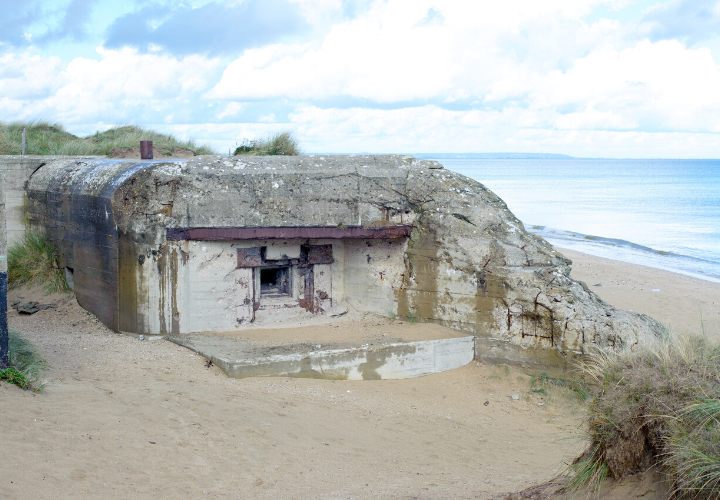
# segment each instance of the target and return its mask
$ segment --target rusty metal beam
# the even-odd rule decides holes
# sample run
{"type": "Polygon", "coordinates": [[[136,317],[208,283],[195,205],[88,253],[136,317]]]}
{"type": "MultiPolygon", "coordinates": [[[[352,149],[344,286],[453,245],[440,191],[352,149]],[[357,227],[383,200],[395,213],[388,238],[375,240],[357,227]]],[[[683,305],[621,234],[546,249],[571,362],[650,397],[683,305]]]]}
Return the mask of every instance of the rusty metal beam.
{"type": "Polygon", "coordinates": [[[342,227],[231,227],[205,228],[201,227],[191,228],[167,228],[167,239],[173,241],[189,240],[208,241],[251,240],[282,239],[391,239],[406,238],[410,236],[413,226],[399,225],[374,228],[368,228],[360,226],[342,227]]]}

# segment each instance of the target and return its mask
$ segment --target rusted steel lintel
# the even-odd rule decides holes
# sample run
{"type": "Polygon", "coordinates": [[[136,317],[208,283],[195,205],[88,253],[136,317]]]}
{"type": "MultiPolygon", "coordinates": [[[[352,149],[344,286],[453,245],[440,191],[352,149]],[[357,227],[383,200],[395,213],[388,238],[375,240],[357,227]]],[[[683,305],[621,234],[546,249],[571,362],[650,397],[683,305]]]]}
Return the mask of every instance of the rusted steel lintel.
{"type": "Polygon", "coordinates": [[[361,226],[341,227],[261,227],[257,228],[247,227],[193,228],[167,228],[167,239],[173,241],[189,240],[208,241],[249,240],[282,239],[395,239],[409,237],[412,231],[412,226],[403,225],[374,228],[366,228],[361,226]]]}

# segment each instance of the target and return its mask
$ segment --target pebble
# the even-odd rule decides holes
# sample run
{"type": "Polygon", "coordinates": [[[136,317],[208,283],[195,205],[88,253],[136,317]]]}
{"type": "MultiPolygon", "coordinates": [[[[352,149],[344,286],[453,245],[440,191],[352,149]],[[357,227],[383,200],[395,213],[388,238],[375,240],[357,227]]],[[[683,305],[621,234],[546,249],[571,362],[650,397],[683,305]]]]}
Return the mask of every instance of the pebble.
{"type": "Polygon", "coordinates": [[[515,394],[514,394],[509,397],[513,400],[518,400],[519,398],[519,396],[515,394]]]}

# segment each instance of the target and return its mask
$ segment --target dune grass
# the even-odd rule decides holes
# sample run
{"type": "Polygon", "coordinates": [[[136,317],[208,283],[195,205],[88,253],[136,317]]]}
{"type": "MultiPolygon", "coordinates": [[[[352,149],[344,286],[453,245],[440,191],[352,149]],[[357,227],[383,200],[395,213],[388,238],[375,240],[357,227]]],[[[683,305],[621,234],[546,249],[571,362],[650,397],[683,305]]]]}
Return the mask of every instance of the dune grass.
{"type": "Polygon", "coordinates": [[[594,383],[594,392],[588,408],[587,429],[590,444],[587,450],[567,471],[566,489],[598,491],[605,477],[620,478],[656,467],[666,476],[678,498],[720,498],[720,345],[703,336],[671,335],[650,345],[636,347],[633,351],[622,353],[594,352],[583,366],[583,371],[594,383]]]}
{"type": "Polygon", "coordinates": [[[9,331],[9,367],[0,371],[0,380],[14,384],[23,389],[38,392],[42,390],[43,386],[40,380],[42,372],[46,367],[46,362],[39,354],[35,346],[16,331],[9,331]]]}
{"type": "Polygon", "coordinates": [[[208,146],[197,146],[194,141],[179,141],[172,136],[159,133],[133,125],[118,126],[101,133],[97,133],[84,138],[78,137],[65,131],[62,125],[43,122],[15,122],[11,123],[0,123],[0,155],[20,155],[22,150],[21,136],[23,128],[27,129],[26,150],[27,155],[108,155],[115,149],[138,149],[140,140],[152,140],[154,148],[159,148],[164,154],[172,155],[174,149],[187,149],[198,155],[215,154],[208,146]]]}
{"type": "Polygon", "coordinates": [[[21,240],[11,245],[8,249],[8,286],[12,288],[22,285],[43,284],[45,291],[49,293],[57,291],[69,291],[69,287],[65,279],[64,269],[60,268],[58,264],[58,252],[56,247],[42,231],[27,231],[21,240]]]}
{"type": "Polygon", "coordinates": [[[530,376],[530,388],[533,393],[547,395],[552,388],[557,387],[566,389],[568,395],[578,402],[583,403],[590,397],[590,390],[582,383],[575,380],[565,380],[550,377],[545,371],[539,374],[530,376]]]}
{"type": "Polygon", "coordinates": [[[288,156],[297,156],[301,154],[299,143],[292,132],[288,131],[281,131],[273,134],[269,137],[265,139],[245,140],[235,151],[233,155],[238,156],[244,155],[257,156],[283,155],[288,156]]]}

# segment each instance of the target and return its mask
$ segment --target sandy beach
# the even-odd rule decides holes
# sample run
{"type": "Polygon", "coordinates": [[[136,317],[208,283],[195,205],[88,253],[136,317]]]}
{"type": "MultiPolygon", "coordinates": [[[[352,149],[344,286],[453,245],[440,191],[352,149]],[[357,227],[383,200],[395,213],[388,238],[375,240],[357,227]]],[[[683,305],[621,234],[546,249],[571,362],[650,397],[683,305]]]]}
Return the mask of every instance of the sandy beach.
{"type": "MultiPolygon", "coordinates": [[[[512,368],[473,362],[461,369],[410,380],[356,382],[277,378],[230,379],[195,353],[161,339],[150,341],[113,333],[79,307],[70,296],[35,297],[58,305],[28,317],[9,312],[10,328],[23,332],[49,361],[45,391],[36,395],[0,382],[0,451],[4,458],[0,478],[0,499],[113,498],[417,498],[421,499],[492,498],[544,482],[584,449],[580,434],[582,407],[567,390],[554,388],[544,395],[530,391],[530,377],[512,368]]],[[[573,277],[583,280],[608,303],[651,315],[680,330],[698,331],[701,308],[710,335],[718,335],[719,284],[566,251],[573,262],[573,277]]],[[[342,326],[348,335],[406,334],[409,325],[374,317],[342,326]]],[[[11,291],[11,301],[23,291],[11,291]]]]}
{"type": "Polygon", "coordinates": [[[720,340],[720,283],[715,283],[657,269],[593,256],[566,249],[557,249],[573,261],[571,277],[584,282],[605,301],[618,308],[631,310],[651,316],[667,327],[679,333],[702,334],[704,324],[705,333],[713,339],[720,340]]]}

